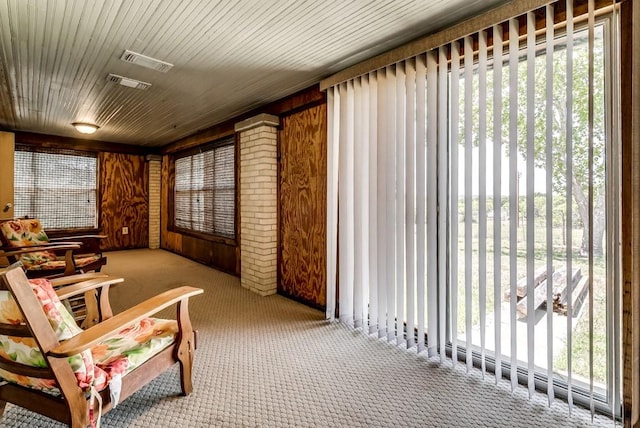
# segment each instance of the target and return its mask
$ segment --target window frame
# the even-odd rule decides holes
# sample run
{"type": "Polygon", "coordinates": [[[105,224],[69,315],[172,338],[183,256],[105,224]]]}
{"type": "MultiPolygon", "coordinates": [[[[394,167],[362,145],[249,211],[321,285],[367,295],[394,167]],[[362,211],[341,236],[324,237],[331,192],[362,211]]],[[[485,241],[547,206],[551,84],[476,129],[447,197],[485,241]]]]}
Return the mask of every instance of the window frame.
{"type": "Polygon", "coordinates": [[[238,241],[238,165],[238,148],[236,135],[235,134],[220,137],[203,144],[196,147],[177,152],[171,155],[169,164],[168,209],[168,218],[167,227],[168,231],[200,239],[211,242],[220,243],[232,246],[236,246],[238,241]],[[233,145],[233,154],[234,188],[233,192],[234,196],[233,208],[234,230],[234,236],[233,238],[215,233],[209,233],[182,227],[176,225],[176,160],[224,147],[233,145]]]}
{"type": "MultiPolygon", "coordinates": [[[[43,226],[50,237],[54,237],[67,235],[90,234],[99,233],[101,187],[100,178],[100,163],[98,153],[70,148],[65,148],[54,146],[48,147],[34,146],[27,144],[17,142],[15,145],[14,153],[22,152],[31,153],[39,153],[51,155],[62,155],[84,157],[95,159],[95,218],[93,227],[53,227],[43,222],[43,226]]],[[[16,183],[14,180],[14,213],[15,217],[20,217],[19,213],[15,213],[15,202],[17,198],[16,187],[16,183]]],[[[27,218],[32,216],[41,220],[43,220],[33,213],[22,216],[27,218]]],[[[14,175],[16,165],[14,159],[14,175]]]]}

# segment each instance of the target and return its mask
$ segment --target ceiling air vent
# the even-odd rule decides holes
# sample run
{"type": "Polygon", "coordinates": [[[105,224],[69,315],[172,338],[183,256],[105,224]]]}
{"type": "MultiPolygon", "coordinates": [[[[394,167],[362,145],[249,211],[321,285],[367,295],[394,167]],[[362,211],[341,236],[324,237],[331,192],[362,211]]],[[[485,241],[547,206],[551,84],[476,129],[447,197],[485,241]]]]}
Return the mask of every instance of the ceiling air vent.
{"type": "Polygon", "coordinates": [[[116,83],[127,87],[145,90],[152,86],[150,83],[144,82],[137,80],[121,76],[114,74],[109,74],[107,78],[108,82],[116,83]]]}
{"type": "Polygon", "coordinates": [[[166,72],[170,70],[173,66],[173,64],[153,58],[137,53],[127,50],[123,54],[120,59],[124,61],[162,72],[166,72]]]}

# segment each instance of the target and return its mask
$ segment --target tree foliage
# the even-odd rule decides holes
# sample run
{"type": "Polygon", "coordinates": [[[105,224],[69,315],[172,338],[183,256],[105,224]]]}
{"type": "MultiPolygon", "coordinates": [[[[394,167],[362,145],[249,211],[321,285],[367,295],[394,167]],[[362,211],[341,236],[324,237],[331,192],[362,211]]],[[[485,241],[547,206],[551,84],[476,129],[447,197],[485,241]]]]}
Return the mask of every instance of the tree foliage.
{"type": "MultiPolygon", "coordinates": [[[[574,35],[573,44],[573,71],[570,77],[567,72],[567,43],[564,37],[556,40],[553,48],[552,147],[552,186],[554,198],[558,197],[565,198],[567,186],[571,186],[574,210],[579,214],[580,224],[584,229],[581,250],[587,252],[589,216],[588,204],[590,171],[589,152],[589,57],[588,32],[585,30],[574,35]],[[570,95],[573,99],[571,121],[572,142],[567,143],[568,100],[570,95]],[[569,78],[571,83],[571,94],[567,93],[569,78]],[[568,143],[570,147],[571,158],[567,159],[568,143]],[[569,175],[567,167],[570,163],[572,167],[569,175]]],[[[593,54],[593,87],[592,190],[594,205],[593,221],[594,229],[594,254],[602,254],[602,244],[605,226],[605,152],[606,148],[605,105],[605,63],[603,27],[596,27],[593,54]]],[[[507,156],[511,156],[509,149],[510,102],[517,96],[517,155],[526,160],[528,134],[527,125],[528,108],[526,51],[522,51],[517,69],[518,81],[516,93],[512,93],[509,87],[509,77],[510,69],[507,61],[503,62],[501,92],[502,96],[501,127],[501,146],[507,156]]],[[[538,46],[535,60],[533,118],[534,166],[547,171],[547,163],[546,46],[538,46]]],[[[472,130],[464,129],[465,104],[464,93],[464,75],[460,79],[460,143],[464,144],[465,132],[471,131],[474,147],[480,143],[479,132],[480,107],[479,100],[479,75],[477,71],[473,75],[472,130]]],[[[492,143],[494,125],[493,120],[493,101],[494,73],[492,67],[487,74],[486,86],[488,90],[486,116],[487,130],[486,139],[489,149],[496,146],[492,143]]],[[[523,180],[526,176],[525,171],[519,170],[523,180]]]]}

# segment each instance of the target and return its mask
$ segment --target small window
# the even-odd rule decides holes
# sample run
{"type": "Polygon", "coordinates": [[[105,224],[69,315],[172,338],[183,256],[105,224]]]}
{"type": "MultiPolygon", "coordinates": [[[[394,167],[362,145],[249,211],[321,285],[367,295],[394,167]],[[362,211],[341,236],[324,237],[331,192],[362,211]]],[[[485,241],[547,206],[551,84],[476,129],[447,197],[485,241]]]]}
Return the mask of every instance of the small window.
{"type": "Polygon", "coordinates": [[[174,224],[176,228],[234,239],[235,235],[235,151],[234,138],[220,140],[196,153],[179,155],[175,161],[174,212],[174,224]]]}
{"type": "Polygon", "coordinates": [[[97,229],[97,159],[95,154],[68,150],[48,149],[33,150],[27,146],[16,146],[14,170],[14,213],[16,217],[26,216],[40,219],[45,229],[97,229]]]}

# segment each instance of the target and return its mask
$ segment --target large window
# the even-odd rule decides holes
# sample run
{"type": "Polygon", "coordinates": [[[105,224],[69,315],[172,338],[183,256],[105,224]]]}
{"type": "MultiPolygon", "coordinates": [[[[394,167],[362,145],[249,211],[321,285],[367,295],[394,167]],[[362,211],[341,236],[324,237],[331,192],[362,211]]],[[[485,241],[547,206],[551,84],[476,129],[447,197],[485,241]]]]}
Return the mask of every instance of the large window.
{"type": "Polygon", "coordinates": [[[97,159],[95,154],[55,149],[34,151],[28,147],[17,145],[15,155],[14,180],[14,214],[18,217],[27,216],[40,219],[46,229],[97,229],[97,159]]]}
{"type": "Polygon", "coordinates": [[[196,153],[185,153],[177,157],[175,164],[174,224],[177,228],[235,239],[235,151],[234,138],[220,140],[196,153]]]}
{"type": "Polygon", "coordinates": [[[509,378],[515,388],[520,381],[528,386],[531,396],[536,388],[547,391],[550,401],[557,395],[605,412],[619,413],[620,312],[619,200],[616,86],[619,72],[615,59],[616,17],[591,10],[587,22],[573,19],[573,0],[557,2],[418,55],[328,88],[328,317],[336,315],[344,322],[404,346],[457,363],[459,359],[495,373],[496,379],[509,378]]]}

